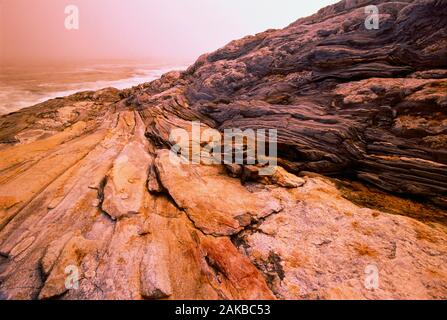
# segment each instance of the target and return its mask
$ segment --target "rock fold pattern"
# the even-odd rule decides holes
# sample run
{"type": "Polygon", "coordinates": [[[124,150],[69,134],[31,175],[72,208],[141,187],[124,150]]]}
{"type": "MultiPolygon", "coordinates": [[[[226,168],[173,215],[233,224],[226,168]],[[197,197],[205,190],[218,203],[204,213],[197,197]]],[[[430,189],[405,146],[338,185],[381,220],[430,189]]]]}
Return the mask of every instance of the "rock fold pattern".
{"type": "Polygon", "coordinates": [[[125,90],[107,89],[56,99],[0,117],[0,299],[447,299],[447,2],[438,0],[390,1],[345,0],[328,7],[281,30],[271,30],[235,41],[223,48],[200,57],[188,70],[169,72],[158,80],[125,90]],[[272,177],[258,177],[256,166],[186,164],[180,160],[172,163],[170,132],[178,127],[190,131],[192,121],[200,121],[202,129],[278,129],[278,165],[272,177]],[[365,5],[377,4],[380,14],[380,29],[365,29],[365,5]],[[75,288],[66,284],[73,275],[79,275],[75,288]]]}

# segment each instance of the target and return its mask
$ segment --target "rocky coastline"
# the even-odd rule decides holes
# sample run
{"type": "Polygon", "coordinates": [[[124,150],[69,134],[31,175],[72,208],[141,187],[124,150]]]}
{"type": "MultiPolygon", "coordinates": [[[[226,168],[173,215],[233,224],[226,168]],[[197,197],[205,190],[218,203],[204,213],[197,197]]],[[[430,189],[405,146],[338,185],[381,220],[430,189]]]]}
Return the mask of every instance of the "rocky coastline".
{"type": "Polygon", "coordinates": [[[447,2],[436,0],[374,1],[342,1],[279,30],[271,30],[237,40],[212,53],[203,55],[185,71],[171,71],[157,80],[124,91],[111,88],[55,99],[0,117],[0,299],[447,299],[447,2]],[[175,128],[189,129],[192,121],[221,132],[228,128],[253,129],[274,128],[278,130],[278,166],[272,178],[259,177],[257,166],[191,165],[169,161],[170,133],[175,128]],[[380,29],[365,30],[365,6],[374,2],[380,10],[380,29]],[[71,265],[79,269],[80,279],[77,289],[66,289],[67,269],[71,265]],[[371,266],[379,271],[379,286],[372,289],[364,284],[371,266]]]}

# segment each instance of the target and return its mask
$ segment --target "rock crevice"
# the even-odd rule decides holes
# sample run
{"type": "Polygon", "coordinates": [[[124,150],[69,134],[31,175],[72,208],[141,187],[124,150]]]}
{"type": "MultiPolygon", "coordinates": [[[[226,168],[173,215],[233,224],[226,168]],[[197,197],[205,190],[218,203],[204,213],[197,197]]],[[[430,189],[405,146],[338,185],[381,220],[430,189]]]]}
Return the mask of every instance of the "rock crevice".
{"type": "Polygon", "coordinates": [[[399,1],[342,1],[281,30],[271,30],[235,41],[213,53],[203,55],[187,71],[173,71],[152,82],[122,91],[110,88],[56,99],[0,117],[0,298],[11,299],[447,299],[447,183],[447,5],[444,1],[426,0],[399,1]],[[189,165],[171,152],[171,130],[180,128],[191,133],[191,121],[200,122],[202,129],[278,129],[278,164],[271,177],[260,177],[258,165],[189,165]],[[382,20],[380,30],[364,29],[364,5],[378,4],[382,20]],[[379,270],[380,287],[372,289],[365,285],[365,270],[379,270]],[[67,287],[67,279],[76,274],[76,287],[67,287]]]}

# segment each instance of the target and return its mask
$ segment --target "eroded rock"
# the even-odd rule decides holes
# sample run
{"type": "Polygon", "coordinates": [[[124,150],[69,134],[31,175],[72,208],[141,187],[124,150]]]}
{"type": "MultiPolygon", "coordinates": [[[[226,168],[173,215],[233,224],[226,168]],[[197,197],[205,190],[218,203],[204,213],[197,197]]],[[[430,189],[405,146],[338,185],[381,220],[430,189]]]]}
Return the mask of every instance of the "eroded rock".
{"type": "Polygon", "coordinates": [[[377,1],[382,19],[380,30],[373,31],[364,29],[364,1],[342,1],[281,30],[271,30],[235,41],[215,52],[201,56],[186,72],[171,72],[154,81],[121,91],[112,88],[56,99],[0,117],[0,297],[7,299],[438,299],[447,299],[446,240],[447,167],[446,90],[446,3],[433,0],[399,2],[377,1]],[[190,165],[171,153],[171,130],[180,128],[191,134],[191,121],[200,122],[200,129],[278,129],[278,166],[272,176],[259,176],[259,165],[190,165]],[[377,270],[378,286],[372,288],[366,278],[377,270]],[[79,272],[75,287],[66,286],[72,271],[79,272]],[[319,175],[339,176],[342,181],[319,175]]]}

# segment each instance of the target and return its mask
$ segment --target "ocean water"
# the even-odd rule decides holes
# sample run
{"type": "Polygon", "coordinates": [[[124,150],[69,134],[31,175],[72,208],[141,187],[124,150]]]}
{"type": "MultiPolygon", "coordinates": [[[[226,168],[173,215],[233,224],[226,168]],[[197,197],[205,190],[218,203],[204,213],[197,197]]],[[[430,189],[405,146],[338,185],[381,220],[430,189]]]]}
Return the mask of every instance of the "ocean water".
{"type": "Polygon", "coordinates": [[[165,73],[172,70],[185,70],[187,65],[160,64],[136,62],[114,62],[112,63],[89,63],[65,65],[49,65],[21,67],[15,66],[6,66],[0,67],[0,114],[7,114],[29,106],[37,104],[53,98],[66,96],[80,91],[95,90],[110,87],[121,89],[130,88],[139,84],[155,80],[165,73]]]}

